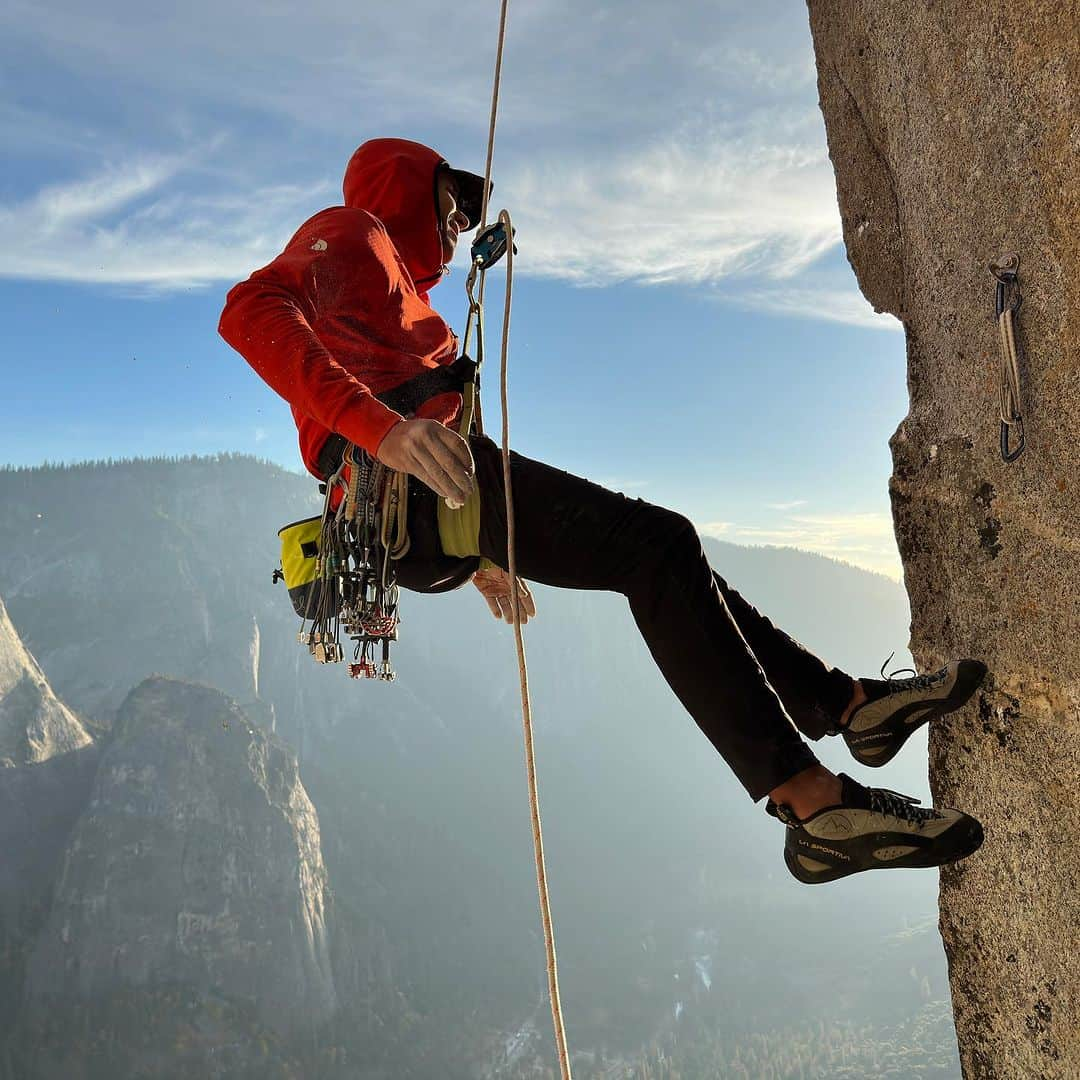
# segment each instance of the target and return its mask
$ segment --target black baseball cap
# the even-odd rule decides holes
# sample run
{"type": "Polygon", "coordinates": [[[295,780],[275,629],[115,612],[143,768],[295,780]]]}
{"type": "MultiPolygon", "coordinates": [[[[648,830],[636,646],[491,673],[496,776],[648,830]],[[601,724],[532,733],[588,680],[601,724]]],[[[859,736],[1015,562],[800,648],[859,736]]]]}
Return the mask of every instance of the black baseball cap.
{"type": "MultiPolygon", "coordinates": [[[[453,168],[445,161],[439,165],[439,171],[446,169],[456,182],[458,189],[457,207],[469,218],[469,231],[479,226],[483,205],[484,178],[470,172],[453,168]]],[[[489,196],[494,186],[491,182],[488,188],[489,196]]]]}

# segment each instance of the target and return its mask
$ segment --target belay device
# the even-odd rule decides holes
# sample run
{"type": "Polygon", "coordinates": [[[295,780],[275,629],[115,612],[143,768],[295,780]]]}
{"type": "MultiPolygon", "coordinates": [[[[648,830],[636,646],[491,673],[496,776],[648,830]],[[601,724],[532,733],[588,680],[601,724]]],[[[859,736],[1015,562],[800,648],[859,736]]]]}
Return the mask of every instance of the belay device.
{"type": "MultiPolygon", "coordinates": [[[[399,594],[394,564],[410,550],[407,528],[408,475],[391,469],[340,436],[332,435],[327,443],[339,465],[325,470],[323,514],[284,526],[278,533],[281,544],[281,567],[274,572],[274,581],[284,580],[295,611],[303,620],[298,638],[318,663],[337,663],[345,660],[342,632],[354,642],[347,672],[352,677],[391,681],[396,677],[390,663],[390,643],[398,638],[399,594]],[[344,493],[336,508],[332,503],[335,490],[344,493]]],[[[404,415],[412,414],[426,398],[453,388],[463,393],[462,423],[458,432],[466,439],[472,430],[482,432],[479,405],[479,370],[483,357],[482,301],[473,292],[476,279],[505,253],[508,241],[505,227],[498,222],[477,235],[471,247],[472,265],[466,287],[470,306],[464,343],[467,350],[474,319],[477,331],[477,362],[462,354],[453,364],[433,369],[376,397],[404,415]]]]}

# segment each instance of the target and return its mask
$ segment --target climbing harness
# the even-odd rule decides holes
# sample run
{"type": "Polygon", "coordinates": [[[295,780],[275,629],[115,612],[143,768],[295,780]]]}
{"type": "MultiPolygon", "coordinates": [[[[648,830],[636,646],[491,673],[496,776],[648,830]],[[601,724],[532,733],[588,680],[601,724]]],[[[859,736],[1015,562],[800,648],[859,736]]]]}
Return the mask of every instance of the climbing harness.
{"type": "Polygon", "coordinates": [[[1018,354],[1015,322],[1023,300],[1018,277],[1019,258],[1016,253],[1001,256],[989,265],[989,270],[996,283],[995,294],[995,313],[999,330],[1001,356],[999,394],[1001,456],[1004,462],[1014,462],[1023,451],[1026,443],[1024,425],[1020,410],[1020,384],[1018,354]],[[1010,449],[1010,432],[1015,426],[1018,438],[1016,445],[1010,449]]]}
{"type": "MultiPolygon", "coordinates": [[[[341,641],[342,632],[352,639],[352,653],[346,669],[351,677],[392,681],[395,677],[390,661],[390,644],[397,639],[399,620],[396,563],[409,552],[408,519],[409,475],[391,469],[338,434],[330,435],[320,452],[316,468],[326,479],[320,487],[324,497],[323,514],[286,525],[279,531],[281,562],[272,579],[285,581],[295,612],[302,618],[298,639],[318,663],[338,663],[346,659],[346,648],[341,641]],[[334,494],[340,492],[343,497],[335,506],[334,494]]],[[[447,391],[461,392],[474,376],[477,365],[464,354],[448,365],[427,371],[376,396],[389,407],[405,415],[413,413],[425,400],[447,391]]]]}

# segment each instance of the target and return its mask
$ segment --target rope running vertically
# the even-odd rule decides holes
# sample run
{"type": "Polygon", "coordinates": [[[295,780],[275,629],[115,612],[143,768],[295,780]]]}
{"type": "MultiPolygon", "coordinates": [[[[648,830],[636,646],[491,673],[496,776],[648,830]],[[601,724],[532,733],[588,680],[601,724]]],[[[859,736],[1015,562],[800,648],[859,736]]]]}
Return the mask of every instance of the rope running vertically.
{"type": "MultiPolygon", "coordinates": [[[[533,733],[526,661],[520,618],[520,604],[516,567],[514,509],[510,466],[507,367],[513,272],[513,228],[509,213],[504,209],[498,216],[506,231],[506,283],[501,345],[500,378],[502,421],[502,456],[507,528],[507,559],[515,642],[518,660],[528,787],[532,826],[537,882],[546,953],[549,995],[560,1070],[562,1080],[572,1080],[558,984],[556,954],[547,883],[537,785],[533,733]]],[[[502,0],[488,135],[480,231],[486,227],[499,91],[504,47],[508,0],[502,0]]],[[[481,275],[478,299],[482,305],[484,279],[481,275]]]]}

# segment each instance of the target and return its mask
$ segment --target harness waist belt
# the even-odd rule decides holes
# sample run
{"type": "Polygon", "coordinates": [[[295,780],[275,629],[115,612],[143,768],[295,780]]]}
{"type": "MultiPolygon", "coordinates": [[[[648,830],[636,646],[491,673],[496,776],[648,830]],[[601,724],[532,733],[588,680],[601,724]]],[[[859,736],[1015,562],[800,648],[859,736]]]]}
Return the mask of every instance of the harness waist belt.
{"type": "MultiPolygon", "coordinates": [[[[450,392],[462,392],[466,384],[474,380],[477,366],[475,361],[463,354],[450,364],[426,370],[420,374],[390,389],[374,395],[384,405],[406,416],[414,412],[426,401],[440,394],[450,392]]],[[[320,450],[316,464],[320,476],[326,480],[340,465],[348,441],[338,433],[331,433],[320,450]]]]}

